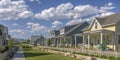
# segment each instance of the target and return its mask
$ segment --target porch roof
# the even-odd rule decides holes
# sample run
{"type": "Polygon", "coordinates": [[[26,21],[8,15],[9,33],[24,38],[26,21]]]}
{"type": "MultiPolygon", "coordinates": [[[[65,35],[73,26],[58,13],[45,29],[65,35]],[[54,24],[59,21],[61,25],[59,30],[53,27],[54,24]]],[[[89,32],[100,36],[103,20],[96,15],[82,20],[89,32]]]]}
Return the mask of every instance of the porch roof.
{"type": "Polygon", "coordinates": [[[83,35],[86,34],[92,34],[103,33],[114,33],[114,31],[103,29],[101,30],[99,30],[91,31],[83,33],[83,35]]]}
{"type": "Polygon", "coordinates": [[[82,36],[84,34],[82,33],[78,34],[74,34],[74,36],[82,36]]]}

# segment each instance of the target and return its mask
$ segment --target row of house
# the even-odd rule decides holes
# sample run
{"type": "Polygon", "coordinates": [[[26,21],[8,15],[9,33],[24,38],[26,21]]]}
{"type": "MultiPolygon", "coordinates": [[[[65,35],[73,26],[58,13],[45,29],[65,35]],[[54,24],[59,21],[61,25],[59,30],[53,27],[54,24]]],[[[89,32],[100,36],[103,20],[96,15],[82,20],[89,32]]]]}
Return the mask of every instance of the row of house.
{"type": "Polygon", "coordinates": [[[6,27],[0,24],[0,47],[6,45],[7,44],[8,36],[9,38],[8,31],[8,27],[6,27]]]}
{"type": "Polygon", "coordinates": [[[85,21],[86,22],[82,22],[78,24],[67,26],[63,26],[65,27],[60,28],[60,30],[53,30],[50,32],[51,36],[50,40],[54,42],[50,45],[53,46],[62,46],[64,42],[65,46],[76,46],[74,47],[80,46],[90,49],[91,47],[97,49],[98,49],[98,47],[99,45],[104,43],[107,39],[109,42],[107,45],[108,48],[109,46],[109,49],[114,50],[120,50],[120,13],[116,13],[118,14],[113,14],[105,17],[99,18],[101,17],[95,17],[89,25],[89,23],[85,21]]]}

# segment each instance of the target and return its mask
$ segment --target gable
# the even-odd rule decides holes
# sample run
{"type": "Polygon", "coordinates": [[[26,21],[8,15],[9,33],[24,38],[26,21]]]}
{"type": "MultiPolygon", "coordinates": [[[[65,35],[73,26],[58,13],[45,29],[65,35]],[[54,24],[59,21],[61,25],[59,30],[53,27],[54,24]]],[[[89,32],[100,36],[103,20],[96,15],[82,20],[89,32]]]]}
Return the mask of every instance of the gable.
{"type": "Polygon", "coordinates": [[[102,29],[102,27],[100,23],[95,19],[94,20],[90,26],[89,28],[91,29],[88,31],[93,31],[102,29]]]}

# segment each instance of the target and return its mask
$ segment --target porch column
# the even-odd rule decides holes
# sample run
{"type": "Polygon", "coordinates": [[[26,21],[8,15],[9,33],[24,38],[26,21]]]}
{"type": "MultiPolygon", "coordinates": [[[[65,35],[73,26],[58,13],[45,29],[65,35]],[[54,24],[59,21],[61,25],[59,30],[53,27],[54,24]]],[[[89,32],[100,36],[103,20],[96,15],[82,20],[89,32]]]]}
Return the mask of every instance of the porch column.
{"type": "Polygon", "coordinates": [[[115,50],[114,39],[114,33],[112,33],[112,40],[113,50],[115,50]]]}
{"type": "Polygon", "coordinates": [[[83,53],[84,50],[85,38],[84,34],[83,36],[83,40],[82,51],[83,53]]]}
{"type": "Polygon", "coordinates": [[[54,38],[54,46],[56,46],[56,38],[54,38]]]}
{"type": "Polygon", "coordinates": [[[90,35],[88,35],[88,50],[90,47],[90,35]]]}
{"type": "Polygon", "coordinates": [[[103,33],[99,34],[101,35],[101,45],[103,42],[103,33]]]}
{"type": "Polygon", "coordinates": [[[59,39],[57,37],[57,48],[59,44],[59,39]]]}
{"type": "Polygon", "coordinates": [[[60,38],[60,47],[62,43],[62,38],[60,38]]]}
{"type": "Polygon", "coordinates": [[[77,41],[77,36],[75,36],[75,47],[76,49],[77,41]]]}
{"type": "Polygon", "coordinates": [[[85,41],[85,36],[83,34],[83,47],[85,43],[84,39],[85,41]]]}
{"type": "Polygon", "coordinates": [[[65,42],[66,38],[64,36],[64,44],[66,47],[66,40],[65,42]]]}

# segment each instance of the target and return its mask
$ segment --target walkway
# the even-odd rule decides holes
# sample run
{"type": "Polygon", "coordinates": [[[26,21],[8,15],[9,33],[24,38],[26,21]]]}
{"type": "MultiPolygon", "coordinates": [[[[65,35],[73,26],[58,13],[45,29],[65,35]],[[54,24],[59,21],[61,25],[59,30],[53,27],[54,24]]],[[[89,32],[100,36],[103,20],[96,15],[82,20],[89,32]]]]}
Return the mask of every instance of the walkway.
{"type": "Polygon", "coordinates": [[[12,60],[25,60],[23,50],[21,46],[13,57],[12,60]]]}

